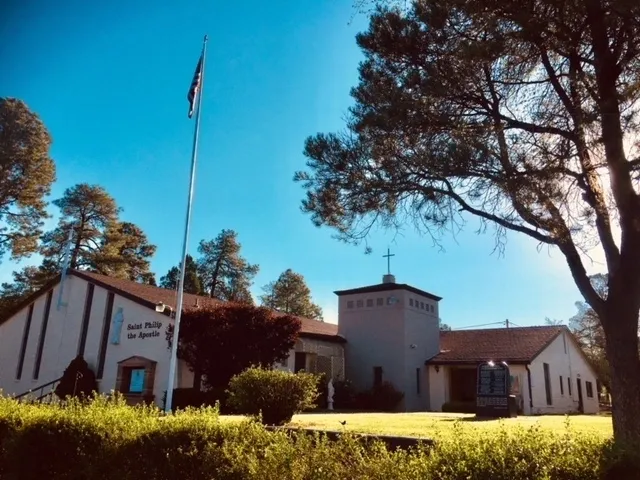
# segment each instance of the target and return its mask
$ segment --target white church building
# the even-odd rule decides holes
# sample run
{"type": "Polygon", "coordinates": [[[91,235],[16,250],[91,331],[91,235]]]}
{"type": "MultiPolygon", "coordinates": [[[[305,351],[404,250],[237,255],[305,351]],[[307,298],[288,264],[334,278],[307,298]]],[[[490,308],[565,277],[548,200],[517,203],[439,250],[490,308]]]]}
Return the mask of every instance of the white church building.
{"type": "MultiPolygon", "coordinates": [[[[440,297],[408,285],[396,283],[393,275],[385,275],[381,284],[335,292],[339,300],[339,325],[302,318],[299,337],[288,358],[278,368],[299,371],[322,372],[334,379],[349,379],[357,390],[368,389],[379,383],[389,382],[404,394],[399,411],[442,411],[447,404],[475,404],[477,364],[487,361],[505,362],[510,366],[511,389],[523,414],[565,413],[572,412],[597,413],[599,408],[595,374],[569,330],[563,326],[550,326],[440,332],[439,317],[440,297]]],[[[100,392],[120,391],[130,403],[153,402],[161,406],[167,385],[170,355],[165,335],[175,303],[175,291],[72,269],[61,284],[59,278],[32,295],[5,318],[0,319],[0,389],[6,395],[16,396],[30,391],[37,397],[50,392],[72,359],[81,354],[96,374],[100,392]],[[160,314],[156,308],[159,303],[170,307],[160,314]]],[[[185,388],[194,386],[194,376],[185,363],[180,360],[174,386],[185,388]]],[[[217,302],[209,297],[184,294],[185,310],[217,302]]]]}

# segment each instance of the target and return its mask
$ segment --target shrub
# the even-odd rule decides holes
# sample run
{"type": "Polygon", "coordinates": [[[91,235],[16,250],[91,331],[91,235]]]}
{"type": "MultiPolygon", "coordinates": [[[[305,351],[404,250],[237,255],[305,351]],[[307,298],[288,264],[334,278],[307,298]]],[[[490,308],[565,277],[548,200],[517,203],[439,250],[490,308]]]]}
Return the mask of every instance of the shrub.
{"type": "Polygon", "coordinates": [[[358,409],[376,411],[395,411],[405,394],[399,391],[389,382],[383,382],[379,385],[375,386],[369,390],[361,392],[356,395],[356,405],[358,409]]]}
{"type": "Polygon", "coordinates": [[[98,392],[98,388],[95,374],[81,355],[73,359],[65,370],[55,390],[56,395],[63,400],[69,397],[84,398],[89,398],[93,396],[94,392],[98,392]]]}
{"type": "Polygon", "coordinates": [[[339,380],[334,382],[334,409],[352,409],[356,407],[356,393],[350,381],[348,380],[339,380]]]}
{"type": "Polygon", "coordinates": [[[476,413],[476,406],[475,402],[471,401],[452,401],[450,402],[446,402],[442,407],[442,412],[455,413],[467,413],[472,414],[476,413]]]}
{"type": "Polygon", "coordinates": [[[313,407],[318,395],[317,388],[318,376],[301,372],[295,373],[257,368],[250,368],[232,378],[228,390],[228,402],[238,413],[256,416],[261,413],[263,423],[269,425],[282,425],[290,421],[294,414],[313,407]]]}
{"type": "Polygon", "coordinates": [[[568,425],[564,433],[558,434],[535,427],[527,429],[503,426],[495,430],[472,429],[467,422],[454,422],[448,435],[440,437],[429,451],[421,447],[408,451],[386,449],[381,442],[363,442],[344,432],[335,442],[320,434],[314,436],[269,432],[258,423],[245,420],[221,421],[215,409],[188,409],[167,417],[153,407],[128,407],[120,396],[109,400],[99,397],[90,402],[69,401],[64,404],[34,405],[0,397],[0,479],[33,478],[123,480],[207,479],[230,480],[320,479],[325,480],[343,479],[358,480],[383,479],[406,480],[420,478],[439,480],[623,480],[640,478],[638,449],[629,453],[614,448],[611,441],[595,435],[574,432],[568,425]]]}
{"type": "MultiPolygon", "coordinates": [[[[183,410],[188,408],[213,407],[218,406],[221,413],[226,414],[230,413],[227,403],[226,392],[220,389],[209,389],[204,391],[191,388],[176,388],[173,393],[172,410],[183,410]]],[[[166,390],[163,395],[162,405],[166,405],[166,390]]]]}

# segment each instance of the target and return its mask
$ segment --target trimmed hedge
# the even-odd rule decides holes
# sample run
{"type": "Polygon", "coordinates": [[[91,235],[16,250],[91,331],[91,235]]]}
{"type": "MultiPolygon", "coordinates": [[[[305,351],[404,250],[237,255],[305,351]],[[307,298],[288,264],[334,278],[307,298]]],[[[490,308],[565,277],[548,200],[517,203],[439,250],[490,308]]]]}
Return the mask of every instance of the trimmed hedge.
{"type": "Polygon", "coordinates": [[[22,404],[10,399],[0,398],[0,478],[10,480],[33,478],[124,480],[202,479],[245,480],[315,479],[319,480],[412,479],[448,480],[468,479],[479,480],[604,480],[640,478],[638,463],[614,450],[610,442],[596,436],[574,434],[569,427],[561,436],[535,428],[527,430],[504,429],[490,435],[474,432],[460,422],[454,425],[455,433],[438,440],[434,447],[391,451],[378,442],[362,442],[347,434],[332,442],[322,435],[300,435],[269,431],[253,420],[221,421],[215,409],[189,410],[165,417],[159,409],[148,407],[127,407],[120,398],[109,400],[101,397],[88,404],[70,402],[67,406],[22,404]]]}
{"type": "Polygon", "coordinates": [[[271,425],[283,425],[291,421],[294,414],[314,407],[318,396],[317,384],[318,386],[319,376],[302,372],[296,373],[275,370],[256,368],[249,368],[231,379],[228,390],[228,404],[239,413],[257,417],[261,415],[262,424],[271,425]]]}

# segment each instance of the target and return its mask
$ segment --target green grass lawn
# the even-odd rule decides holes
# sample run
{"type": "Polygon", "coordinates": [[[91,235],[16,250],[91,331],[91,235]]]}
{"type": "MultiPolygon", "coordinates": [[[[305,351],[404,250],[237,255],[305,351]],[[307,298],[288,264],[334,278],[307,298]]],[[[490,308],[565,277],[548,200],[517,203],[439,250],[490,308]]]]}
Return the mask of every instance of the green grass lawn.
{"type": "Polygon", "coordinates": [[[439,413],[336,413],[314,413],[295,415],[290,426],[330,430],[375,434],[422,437],[434,439],[449,435],[453,432],[455,424],[461,424],[465,428],[476,430],[480,433],[488,433],[499,430],[502,424],[507,428],[529,428],[536,425],[543,429],[547,429],[561,434],[566,431],[567,420],[574,431],[597,435],[607,438],[612,436],[612,422],[610,416],[589,416],[585,415],[559,416],[521,416],[513,419],[487,420],[477,421],[473,415],[463,414],[439,413]],[[344,427],[340,422],[346,421],[344,427]]]}

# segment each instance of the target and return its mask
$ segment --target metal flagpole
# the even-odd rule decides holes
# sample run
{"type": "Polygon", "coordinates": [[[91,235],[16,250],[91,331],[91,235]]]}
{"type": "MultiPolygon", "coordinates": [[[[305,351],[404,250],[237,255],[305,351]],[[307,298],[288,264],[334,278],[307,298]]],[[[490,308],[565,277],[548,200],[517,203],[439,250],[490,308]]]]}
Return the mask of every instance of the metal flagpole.
{"type": "Polygon", "coordinates": [[[185,228],[183,242],[180,273],[179,276],[177,301],[175,315],[169,370],[169,375],[166,394],[165,413],[171,412],[174,385],[177,363],[177,351],[180,323],[182,311],[185,270],[192,206],[195,177],[201,106],[204,82],[206,47],[208,37],[205,35],[203,43],[201,74],[199,89],[196,93],[198,96],[196,117],[192,151],[191,170],[185,228]]]}
{"type": "Polygon", "coordinates": [[[60,287],[58,297],[56,309],[58,310],[62,307],[67,305],[62,301],[63,296],[64,284],[66,277],[70,261],[70,255],[72,240],[73,230],[73,226],[71,226],[69,232],[67,243],[65,250],[61,275],[60,287]]]}

